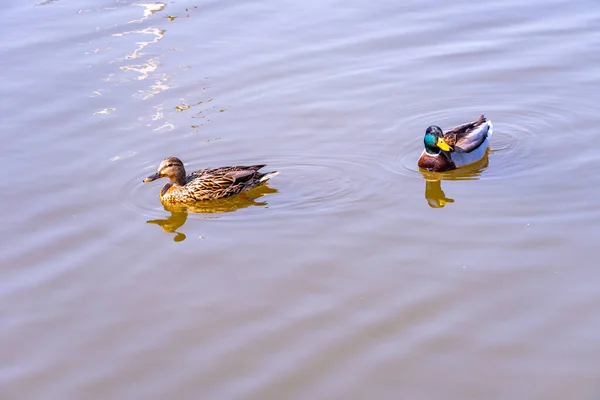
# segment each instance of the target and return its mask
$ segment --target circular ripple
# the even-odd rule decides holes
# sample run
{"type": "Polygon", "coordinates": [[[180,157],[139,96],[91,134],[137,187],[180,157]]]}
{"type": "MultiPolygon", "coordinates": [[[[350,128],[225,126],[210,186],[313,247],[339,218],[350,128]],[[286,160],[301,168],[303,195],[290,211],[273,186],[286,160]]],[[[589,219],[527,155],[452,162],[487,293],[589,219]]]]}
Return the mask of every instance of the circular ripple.
{"type": "Polygon", "coordinates": [[[164,216],[165,211],[169,212],[173,215],[193,214],[195,217],[206,218],[213,218],[222,216],[236,211],[255,206],[262,207],[268,206],[268,198],[266,195],[277,193],[277,189],[264,185],[236,196],[232,196],[222,199],[210,201],[202,201],[191,204],[179,205],[163,205],[158,198],[157,193],[165,183],[152,185],[134,182],[131,181],[123,186],[122,190],[127,191],[127,195],[130,200],[126,203],[126,207],[138,214],[151,218],[156,218],[164,216]]]}
{"type": "MultiPolygon", "coordinates": [[[[570,116],[556,103],[544,101],[529,106],[521,104],[510,104],[500,107],[481,109],[471,106],[459,108],[453,107],[436,110],[436,101],[432,104],[414,104],[406,108],[405,113],[410,115],[400,121],[394,130],[402,133],[390,147],[398,150],[384,166],[389,171],[410,177],[419,178],[424,174],[417,166],[417,161],[423,149],[422,136],[427,126],[434,124],[446,129],[474,119],[482,112],[494,123],[494,132],[491,138],[487,162],[478,163],[471,168],[466,167],[450,173],[438,174],[437,179],[501,179],[541,172],[542,168],[548,167],[542,151],[548,132],[566,129],[570,116]],[[461,121],[460,116],[464,116],[461,121]]],[[[461,101],[444,99],[441,104],[461,103],[461,101]]]]}
{"type": "MultiPolygon", "coordinates": [[[[164,215],[165,210],[158,197],[158,193],[164,182],[161,184],[146,184],[142,181],[143,173],[136,177],[132,177],[121,185],[120,190],[124,198],[129,199],[125,203],[125,207],[134,212],[145,217],[155,218],[164,215]]],[[[148,168],[146,175],[150,175],[153,171],[148,168]]]]}
{"type": "MultiPolygon", "coordinates": [[[[281,158],[269,157],[265,171],[277,169],[282,172],[266,185],[238,195],[216,201],[198,202],[195,206],[185,206],[188,213],[202,214],[206,217],[214,217],[224,213],[234,211],[254,205],[268,207],[270,212],[301,213],[315,213],[342,210],[354,202],[363,200],[391,183],[382,176],[376,154],[369,156],[344,153],[343,157],[304,154],[281,158]]],[[[174,211],[160,203],[157,194],[164,183],[152,184],[142,182],[143,173],[124,183],[120,190],[124,197],[129,199],[125,206],[136,213],[152,219],[164,215],[165,210],[174,211]]],[[[236,218],[244,214],[245,218],[260,217],[256,214],[236,213],[236,218]]],[[[144,166],[148,175],[152,173],[152,168],[144,166]]]]}
{"type": "Polygon", "coordinates": [[[335,211],[342,211],[355,202],[366,200],[379,190],[385,190],[386,185],[392,185],[381,175],[376,155],[372,154],[355,155],[344,153],[343,158],[339,156],[305,155],[272,160],[268,162],[281,170],[281,182],[273,182],[273,186],[280,190],[277,200],[269,207],[279,212],[300,213],[315,213],[335,211]]]}
{"type": "MultiPolygon", "coordinates": [[[[503,179],[532,174],[545,173],[554,166],[547,162],[548,154],[552,154],[562,147],[555,141],[564,139],[561,133],[573,130],[572,123],[589,114],[589,104],[570,104],[568,111],[555,100],[529,99],[529,104],[509,102],[496,106],[441,107],[448,104],[467,104],[467,99],[442,99],[431,104],[411,104],[401,112],[407,117],[400,118],[396,124],[367,139],[361,138],[361,143],[336,143],[331,147],[334,151],[312,154],[301,152],[285,153],[278,156],[266,155],[262,157],[268,164],[267,170],[278,169],[282,172],[268,184],[278,193],[255,200],[262,206],[268,206],[270,211],[292,213],[314,213],[346,210],[352,203],[365,200],[379,193],[392,193],[390,186],[398,184],[398,179],[393,178],[394,173],[410,179],[454,180],[477,179],[503,179]],[[422,136],[426,126],[435,123],[446,129],[475,118],[482,110],[494,123],[494,132],[488,157],[480,163],[443,174],[420,171],[417,166],[417,160],[422,150],[422,136]]],[[[129,198],[128,207],[137,213],[150,217],[164,216],[164,209],[157,198],[161,184],[143,184],[138,174],[123,185],[124,198],[129,198]]],[[[576,165],[580,161],[572,160],[573,152],[556,161],[576,165]]],[[[234,217],[255,218],[263,213],[236,213],[234,217]]],[[[151,174],[155,165],[144,164],[141,169],[151,174]]],[[[204,214],[216,215],[220,210],[204,210],[204,214]]],[[[218,165],[215,161],[206,165],[218,165]]],[[[229,160],[232,165],[237,160],[229,160]]]]}

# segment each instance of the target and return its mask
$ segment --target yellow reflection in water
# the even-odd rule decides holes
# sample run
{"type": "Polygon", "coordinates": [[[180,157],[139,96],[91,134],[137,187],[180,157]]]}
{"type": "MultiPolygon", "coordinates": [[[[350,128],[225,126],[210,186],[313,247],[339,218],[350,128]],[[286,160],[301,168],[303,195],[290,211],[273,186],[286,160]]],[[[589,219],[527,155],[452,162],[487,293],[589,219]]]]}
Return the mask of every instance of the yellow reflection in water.
{"type": "Polygon", "coordinates": [[[453,203],[455,199],[447,198],[444,192],[441,187],[441,180],[426,180],[425,197],[430,207],[435,208],[440,208],[444,207],[448,203],[453,203]]]}
{"type": "Polygon", "coordinates": [[[433,208],[442,208],[447,204],[456,201],[452,198],[448,198],[442,188],[441,182],[445,180],[477,180],[483,171],[487,168],[489,163],[488,158],[489,150],[484,157],[477,162],[453,171],[443,172],[433,172],[420,169],[422,175],[425,180],[425,198],[429,206],[433,208]]]}
{"type": "Polygon", "coordinates": [[[166,233],[175,233],[173,240],[178,242],[186,239],[186,234],[177,231],[186,223],[189,214],[206,214],[217,219],[218,215],[209,215],[212,214],[219,214],[232,212],[252,206],[260,206],[265,207],[269,204],[265,201],[254,201],[264,195],[277,193],[279,190],[265,186],[261,186],[250,191],[234,196],[222,199],[210,201],[203,201],[191,204],[164,204],[164,209],[171,214],[164,218],[149,220],[146,223],[159,225],[166,233]]]}

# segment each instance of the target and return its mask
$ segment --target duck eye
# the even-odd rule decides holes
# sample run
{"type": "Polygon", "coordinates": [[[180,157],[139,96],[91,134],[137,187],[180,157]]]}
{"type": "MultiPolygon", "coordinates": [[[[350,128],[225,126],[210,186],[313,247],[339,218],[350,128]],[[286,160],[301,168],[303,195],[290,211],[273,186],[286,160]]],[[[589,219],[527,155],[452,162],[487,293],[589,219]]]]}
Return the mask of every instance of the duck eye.
{"type": "Polygon", "coordinates": [[[174,165],[172,164],[168,164],[167,167],[171,167],[174,165]]]}

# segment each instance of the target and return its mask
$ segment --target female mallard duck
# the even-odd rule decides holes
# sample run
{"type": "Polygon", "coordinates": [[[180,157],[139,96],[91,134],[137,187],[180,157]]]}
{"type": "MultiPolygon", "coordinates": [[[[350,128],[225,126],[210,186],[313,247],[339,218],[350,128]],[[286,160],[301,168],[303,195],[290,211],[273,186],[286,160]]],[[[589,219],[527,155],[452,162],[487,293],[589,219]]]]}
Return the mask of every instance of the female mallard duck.
{"type": "Polygon", "coordinates": [[[266,165],[238,166],[231,166],[212,169],[206,169],[193,172],[186,176],[184,165],[180,159],[174,157],[170,157],[163,160],[159,166],[156,173],[144,179],[144,182],[150,182],[163,177],[169,178],[169,182],[163,186],[159,196],[162,203],[186,203],[198,201],[219,199],[240,193],[264,184],[271,178],[279,173],[279,171],[264,173],[257,172],[266,165]]]}
{"type": "Polygon", "coordinates": [[[438,172],[453,170],[473,163],[479,161],[484,157],[489,146],[489,141],[488,137],[492,135],[493,129],[492,122],[481,115],[477,121],[472,122],[461,125],[445,133],[439,127],[434,125],[427,128],[424,139],[425,148],[418,161],[418,166],[423,169],[438,172]]]}

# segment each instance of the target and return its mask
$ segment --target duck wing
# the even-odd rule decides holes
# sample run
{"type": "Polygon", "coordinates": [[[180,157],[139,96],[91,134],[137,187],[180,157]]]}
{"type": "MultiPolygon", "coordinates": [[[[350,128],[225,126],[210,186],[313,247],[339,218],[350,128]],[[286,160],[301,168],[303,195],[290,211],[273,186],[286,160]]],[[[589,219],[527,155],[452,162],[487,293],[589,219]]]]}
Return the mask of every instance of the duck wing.
{"type": "Polygon", "coordinates": [[[461,153],[469,153],[480,147],[484,142],[488,136],[489,128],[489,124],[487,124],[487,120],[482,114],[477,121],[475,121],[461,125],[445,133],[444,138],[449,145],[453,146],[456,152],[461,153]]]}
{"type": "Polygon", "coordinates": [[[252,186],[263,174],[256,171],[264,166],[263,165],[247,166],[225,167],[195,171],[188,175],[186,184],[182,189],[188,192],[189,197],[201,200],[217,199],[239,193],[252,186]]]}
{"type": "Polygon", "coordinates": [[[251,177],[256,172],[266,165],[253,165],[251,166],[229,166],[210,169],[203,169],[192,172],[186,177],[186,181],[189,182],[198,178],[207,179],[212,179],[216,177],[233,178],[234,182],[238,180],[244,181],[243,177],[251,177]]]}
{"type": "Polygon", "coordinates": [[[230,179],[232,180],[232,184],[235,184],[245,182],[249,180],[256,174],[256,170],[244,169],[246,170],[235,170],[227,172],[223,177],[225,179],[230,179]]]}

